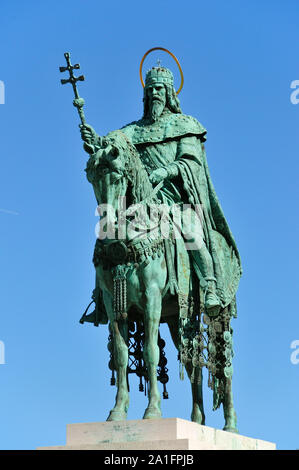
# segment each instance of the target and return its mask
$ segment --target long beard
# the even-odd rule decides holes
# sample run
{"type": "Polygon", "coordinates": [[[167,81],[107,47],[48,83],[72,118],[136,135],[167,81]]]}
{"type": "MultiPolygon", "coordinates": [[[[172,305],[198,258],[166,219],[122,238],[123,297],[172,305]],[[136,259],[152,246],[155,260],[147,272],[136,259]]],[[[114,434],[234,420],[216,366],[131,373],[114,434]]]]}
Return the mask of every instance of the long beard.
{"type": "Polygon", "coordinates": [[[150,117],[155,121],[160,117],[164,109],[164,103],[158,100],[154,100],[151,107],[150,112],[150,117]]]}

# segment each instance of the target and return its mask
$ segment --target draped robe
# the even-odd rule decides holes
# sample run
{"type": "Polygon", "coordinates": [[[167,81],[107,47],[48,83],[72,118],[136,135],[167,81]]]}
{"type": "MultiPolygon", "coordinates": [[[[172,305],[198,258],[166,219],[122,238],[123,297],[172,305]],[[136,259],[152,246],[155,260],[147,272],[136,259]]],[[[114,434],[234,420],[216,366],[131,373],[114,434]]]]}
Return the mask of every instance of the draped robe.
{"type": "Polygon", "coordinates": [[[205,244],[212,258],[217,287],[216,291],[221,303],[222,308],[230,306],[232,315],[236,317],[236,307],[235,296],[242,271],[239,253],[233,236],[226,220],[211,179],[207,162],[204,144],[206,137],[206,129],[194,118],[180,113],[176,114],[168,112],[163,114],[155,122],[143,119],[132,123],[121,129],[136,147],[141,159],[149,174],[156,169],[170,165],[177,165],[177,176],[165,179],[161,190],[162,200],[168,204],[188,203],[192,205],[201,205],[203,216],[203,232],[205,244]]]}

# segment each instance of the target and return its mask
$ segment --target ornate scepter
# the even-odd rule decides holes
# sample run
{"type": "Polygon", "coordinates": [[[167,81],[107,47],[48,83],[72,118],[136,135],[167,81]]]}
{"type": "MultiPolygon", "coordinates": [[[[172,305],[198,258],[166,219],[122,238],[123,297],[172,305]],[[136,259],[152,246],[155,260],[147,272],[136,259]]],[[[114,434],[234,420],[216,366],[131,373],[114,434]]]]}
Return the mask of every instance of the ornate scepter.
{"type": "MultiPolygon", "coordinates": [[[[85,103],[84,99],[79,96],[78,90],[76,84],[77,81],[84,81],[85,79],[84,75],[80,75],[79,77],[76,77],[73,72],[74,69],[80,69],[80,64],[72,65],[70,61],[70,55],[67,51],[64,55],[68,66],[63,66],[59,67],[59,71],[62,72],[69,71],[69,75],[70,75],[69,79],[61,79],[61,84],[71,83],[74,91],[75,98],[73,101],[73,105],[77,108],[81,123],[79,126],[81,128],[87,124],[86,121],[83,109],[85,103]]],[[[84,144],[85,150],[89,153],[94,153],[94,146],[85,142],[84,144]]]]}

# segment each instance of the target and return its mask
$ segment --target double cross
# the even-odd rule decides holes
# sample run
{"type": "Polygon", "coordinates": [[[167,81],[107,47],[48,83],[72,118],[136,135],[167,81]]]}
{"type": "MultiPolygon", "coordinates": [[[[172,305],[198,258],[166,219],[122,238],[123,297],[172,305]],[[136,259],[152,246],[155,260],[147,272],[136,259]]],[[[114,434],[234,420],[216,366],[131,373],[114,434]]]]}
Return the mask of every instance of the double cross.
{"type": "Polygon", "coordinates": [[[73,102],[74,105],[77,109],[81,120],[81,124],[85,126],[86,122],[83,110],[84,103],[84,99],[80,98],[76,84],[77,81],[84,81],[85,79],[84,75],[76,77],[73,72],[73,71],[81,68],[79,64],[72,65],[70,61],[70,55],[67,51],[64,55],[68,66],[59,67],[60,72],[69,71],[69,79],[61,79],[61,84],[71,83],[74,91],[75,99],[73,102]]]}

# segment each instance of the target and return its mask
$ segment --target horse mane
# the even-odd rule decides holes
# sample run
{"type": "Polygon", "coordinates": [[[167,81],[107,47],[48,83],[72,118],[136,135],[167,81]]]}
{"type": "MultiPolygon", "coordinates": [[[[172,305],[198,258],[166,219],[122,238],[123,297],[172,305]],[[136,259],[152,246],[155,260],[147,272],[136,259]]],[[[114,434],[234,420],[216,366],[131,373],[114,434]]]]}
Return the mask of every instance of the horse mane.
{"type": "Polygon", "coordinates": [[[125,134],[121,130],[111,132],[108,136],[111,144],[122,150],[126,158],[125,163],[125,175],[128,179],[131,185],[132,191],[132,203],[137,203],[150,196],[153,190],[153,187],[150,181],[146,170],[135,147],[125,134]]]}

